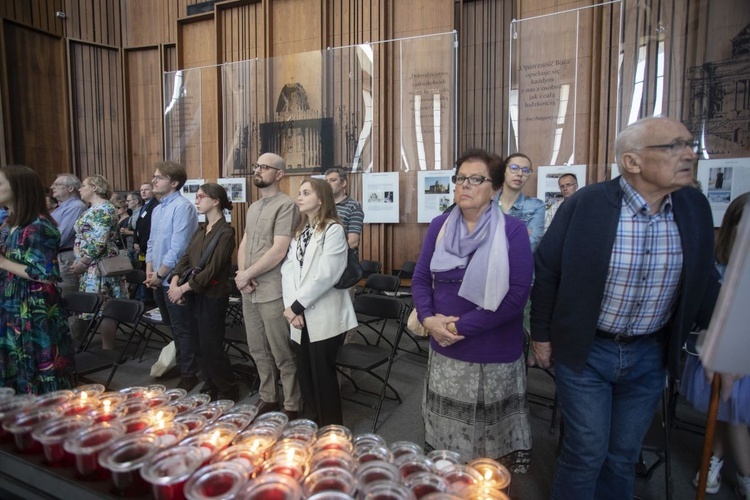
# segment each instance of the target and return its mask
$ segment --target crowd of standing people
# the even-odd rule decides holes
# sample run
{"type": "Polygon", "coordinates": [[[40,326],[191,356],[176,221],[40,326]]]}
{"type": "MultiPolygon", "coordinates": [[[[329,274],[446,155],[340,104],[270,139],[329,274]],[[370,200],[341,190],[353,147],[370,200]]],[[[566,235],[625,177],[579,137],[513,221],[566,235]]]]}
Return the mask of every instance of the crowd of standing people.
{"type": "MultiPolygon", "coordinates": [[[[724,270],[747,195],[731,204],[715,249],[711,209],[705,196],[692,186],[697,146],[683,124],[665,117],[641,118],[620,132],[614,146],[620,177],[578,189],[578,179],[570,172],[558,177],[562,198],[551,207],[522,192],[534,169],[527,154],[515,153],[505,159],[481,149],[469,149],[456,160],[454,206],[429,224],[413,276],[412,287],[417,317],[431,337],[422,408],[426,449],[451,449],[466,459],[494,457],[518,473],[529,469],[532,443],[526,394],[526,364],[554,369],[565,430],[553,486],[552,498],[632,498],[635,463],[669,374],[680,378],[682,349],[690,330],[708,326],[720,285],[719,271],[724,270]]],[[[95,292],[107,301],[129,295],[124,278],[103,276],[98,262],[123,252],[146,271],[137,298],[154,301],[174,337],[181,388],[190,391],[203,379],[202,391],[216,398],[239,399],[239,390],[223,346],[231,279],[240,291],[249,351],[260,375],[258,412],[283,411],[290,418],[307,417],[322,425],[344,423],[335,360],[339,348],[357,323],[350,292],[335,287],[346,266],[348,252],[359,248],[363,219],[362,205],[348,196],[346,171],[336,168],[325,171],[325,179],[304,179],[294,201],[279,186],[287,171],[283,157],[264,152],[253,166],[252,182],[261,196],[249,205],[234,272],[235,232],[223,215],[234,207],[222,185],[202,184],[192,204],[180,191],[188,178],[184,166],[170,161],[157,162],[152,180],[113,202],[111,186],[103,176],[59,175],[47,193],[38,175],[24,166],[0,168],[0,205],[10,209],[0,229],[0,385],[14,387],[18,393],[40,393],[72,387],[75,368],[72,344],[90,317],[67,317],[62,298],[71,291],[95,292]]],[[[750,475],[747,378],[737,381],[723,411],[707,491],[717,491],[727,435],[738,467],[738,490],[747,499],[750,475]]],[[[707,388],[701,362],[691,357],[684,372],[688,400],[705,411],[707,388]]],[[[102,325],[102,347],[114,347],[116,329],[102,325]]]]}

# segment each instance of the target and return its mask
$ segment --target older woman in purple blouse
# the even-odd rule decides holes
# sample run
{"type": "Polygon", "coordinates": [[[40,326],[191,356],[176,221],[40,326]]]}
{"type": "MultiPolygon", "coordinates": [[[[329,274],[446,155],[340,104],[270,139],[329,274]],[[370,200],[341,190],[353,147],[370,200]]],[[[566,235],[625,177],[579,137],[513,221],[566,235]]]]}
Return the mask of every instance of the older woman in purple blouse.
{"type": "Polygon", "coordinates": [[[502,159],[479,148],[464,153],[457,161],[455,198],[456,208],[434,219],[428,229],[412,280],[413,296],[419,319],[432,336],[423,403],[426,448],[458,451],[464,460],[480,457],[496,458],[516,472],[525,472],[530,462],[531,438],[526,397],[525,361],[523,355],[523,311],[531,288],[533,261],[528,232],[522,221],[504,215],[493,201],[504,181],[502,159]]]}

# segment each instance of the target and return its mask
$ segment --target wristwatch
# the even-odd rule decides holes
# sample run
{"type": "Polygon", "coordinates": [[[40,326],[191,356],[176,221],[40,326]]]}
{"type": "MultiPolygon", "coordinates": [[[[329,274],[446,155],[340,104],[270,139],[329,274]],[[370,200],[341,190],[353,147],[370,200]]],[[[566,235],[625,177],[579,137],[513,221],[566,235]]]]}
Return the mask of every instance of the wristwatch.
{"type": "Polygon", "coordinates": [[[157,273],[156,276],[158,279],[163,281],[165,278],[165,277],[160,275],[160,274],[157,273]]]}

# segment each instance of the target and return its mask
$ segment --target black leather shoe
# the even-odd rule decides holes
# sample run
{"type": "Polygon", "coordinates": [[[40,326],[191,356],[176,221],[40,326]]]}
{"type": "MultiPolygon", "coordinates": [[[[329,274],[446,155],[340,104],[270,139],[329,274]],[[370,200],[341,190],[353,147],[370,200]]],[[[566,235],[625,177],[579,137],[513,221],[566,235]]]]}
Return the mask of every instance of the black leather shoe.
{"type": "Polygon", "coordinates": [[[189,392],[198,384],[199,380],[194,374],[193,376],[183,377],[181,379],[177,386],[177,388],[183,389],[189,392]]]}
{"type": "Polygon", "coordinates": [[[218,400],[225,399],[235,401],[239,400],[239,390],[236,386],[234,389],[229,391],[230,392],[221,392],[219,391],[215,399],[220,399],[218,400]]]}
{"type": "Polygon", "coordinates": [[[280,411],[280,406],[278,402],[267,402],[259,398],[257,405],[258,409],[257,415],[262,415],[262,414],[274,411],[280,411]]]}

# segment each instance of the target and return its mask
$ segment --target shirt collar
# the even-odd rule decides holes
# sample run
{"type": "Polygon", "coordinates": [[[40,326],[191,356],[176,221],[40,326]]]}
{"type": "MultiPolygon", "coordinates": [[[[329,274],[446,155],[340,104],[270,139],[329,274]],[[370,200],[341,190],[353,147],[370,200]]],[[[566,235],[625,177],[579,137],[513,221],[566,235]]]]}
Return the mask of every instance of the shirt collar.
{"type": "MultiPolygon", "coordinates": [[[[620,186],[623,191],[623,200],[627,208],[629,209],[633,216],[640,214],[648,216],[650,215],[650,207],[646,200],[626,181],[624,177],[620,176],[620,186]]],[[[672,212],[672,204],[671,193],[663,198],[659,211],[660,215],[667,216],[672,212]]]]}
{"type": "Polygon", "coordinates": [[[181,192],[182,191],[178,190],[164,197],[160,200],[160,204],[166,206],[178,197],[181,196],[181,192]]]}

